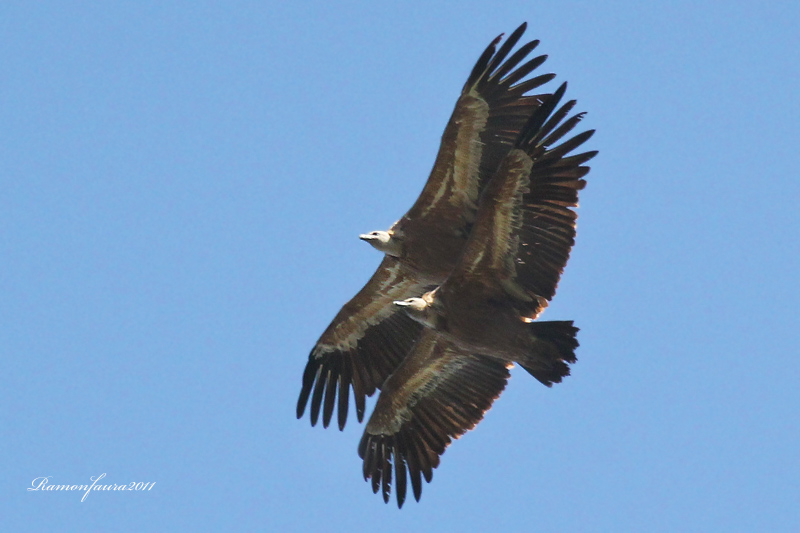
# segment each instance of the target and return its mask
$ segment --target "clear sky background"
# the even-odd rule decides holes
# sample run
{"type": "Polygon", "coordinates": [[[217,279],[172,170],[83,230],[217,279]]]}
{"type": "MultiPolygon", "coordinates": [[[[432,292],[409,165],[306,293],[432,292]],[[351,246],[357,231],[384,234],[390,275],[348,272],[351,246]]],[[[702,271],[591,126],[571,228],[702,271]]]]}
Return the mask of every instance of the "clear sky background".
{"type": "Polygon", "coordinates": [[[3,531],[165,531],[799,531],[800,527],[800,370],[797,272],[800,267],[800,7],[794,2],[431,2],[378,7],[369,2],[136,2],[3,2],[0,11],[0,447],[3,459],[0,504],[3,531]],[[588,115],[583,125],[598,130],[586,149],[600,149],[581,200],[577,245],[546,319],[574,319],[580,328],[579,360],[566,382],[547,390],[519,369],[482,424],[449,447],[419,503],[385,505],[363,480],[356,449],[363,427],[352,418],[343,433],[294,418],[301,375],[311,347],[340,307],[370,277],[381,256],[356,238],[360,232],[386,228],[409,208],[427,178],[446,121],[473,63],[492,38],[525,22],[550,58],[542,69],[570,82],[568,93],[588,115]],[[107,483],[157,482],[150,492],[81,493],[28,492],[34,477],[50,476],[53,484],[83,484],[103,472],[107,483]]]}

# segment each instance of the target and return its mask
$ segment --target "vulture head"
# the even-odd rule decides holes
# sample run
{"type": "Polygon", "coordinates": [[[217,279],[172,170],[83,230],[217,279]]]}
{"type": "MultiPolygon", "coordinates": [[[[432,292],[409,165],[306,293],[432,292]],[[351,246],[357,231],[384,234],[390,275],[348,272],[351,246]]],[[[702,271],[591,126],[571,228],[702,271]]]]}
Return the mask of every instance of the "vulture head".
{"type": "Polygon", "coordinates": [[[411,318],[429,327],[436,328],[441,317],[438,311],[439,305],[435,298],[435,290],[424,294],[422,297],[414,297],[399,301],[393,301],[394,305],[401,307],[411,318]]]}
{"type": "Polygon", "coordinates": [[[373,231],[366,234],[361,234],[359,238],[367,242],[378,250],[384,253],[398,258],[401,254],[401,244],[398,238],[390,231],[373,231]]]}

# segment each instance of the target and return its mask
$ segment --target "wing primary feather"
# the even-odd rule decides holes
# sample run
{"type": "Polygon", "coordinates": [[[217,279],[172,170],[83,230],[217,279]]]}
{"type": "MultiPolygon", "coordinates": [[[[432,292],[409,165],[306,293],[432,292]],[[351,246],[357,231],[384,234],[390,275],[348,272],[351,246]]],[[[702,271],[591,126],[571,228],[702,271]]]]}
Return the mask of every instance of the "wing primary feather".
{"type": "Polygon", "coordinates": [[[366,463],[366,458],[368,446],[371,437],[369,433],[365,431],[362,435],[357,449],[359,457],[365,460],[364,462],[366,463]]]}
{"type": "Polygon", "coordinates": [[[564,82],[533,114],[523,129],[516,144],[517,148],[524,148],[529,146],[551,113],[565,93],[568,84],[564,82]]]}
{"type": "Polygon", "coordinates": [[[597,155],[598,151],[595,150],[560,159],[549,164],[545,171],[549,172],[562,171],[559,169],[564,169],[575,170],[575,168],[571,168],[569,167],[586,168],[588,172],[588,167],[578,167],[588,161],[597,155]]]}
{"type": "Polygon", "coordinates": [[[366,481],[374,476],[377,466],[377,458],[378,458],[376,442],[372,438],[368,438],[366,441],[363,469],[363,476],[366,481]]]}
{"type": "Polygon", "coordinates": [[[316,378],[319,374],[320,366],[317,360],[312,355],[309,359],[303,375],[301,392],[298,399],[297,410],[297,418],[300,419],[303,415],[316,378]]]}
{"type": "Polygon", "coordinates": [[[499,85],[508,87],[504,83],[504,77],[510,72],[532,51],[538,46],[539,42],[538,40],[533,40],[520,47],[501,67],[491,74],[489,80],[499,85]]]}
{"type": "Polygon", "coordinates": [[[584,118],[586,114],[585,112],[581,112],[570,118],[557,128],[545,138],[543,139],[542,144],[545,146],[550,146],[558,141],[571,130],[584,118]]]}
{"type": "Polygon", "coordinates": [[[363,451],[363,455],[361,452],[360,454],[363,460],[362,466],[362,470],[363,476],[365,481],[371,477],[372,471],[372,454],[370,448],[371,443],[367,438],[366,440],[367,435],[365,433],[364,439],[362,439],[362,443],[366,444],[363,451]]]}
{"type": "Polygon", "coordinates": [[[360,395],[355,395],[355,402],[357,418],[359,423],[363,422],[363,420],[365,413],[365,408],[366,398],[364,394],[360,395]]]}
{"type": "Polygon", "coordinates": [[[349,401],[352,370],[350,359],[344,359],[342,366],[342,371],[339,377],[338,404],[338,426],[341,432],[344,429],[346,422],[349,406],[349,401]]]}
{"type": "Polygon", "coordinates": [[[487,68],[489,72],[493,71],[500,65],[511,50],[517,43],[527,28],[527,22],[523,22],[508,38],[498,50],[492,59],[487,68]]]}
{"type": "MultiPolygon", "coordinates": [[[[381,484],[381,480],[380,469],[376,466],[374,470],[372,471],[371,476],[371,485],[373,493],[377,494],[381,484]]],[[[376,453],[375,456],[376,465],[381,459],[378,453],[376,453]]]]}
{"type": "Polygon", "coordinates": [[[406,468],[405,462],[396,438],[395,440],[394,451],[393,450],[395,471],[395,480],[396,500],[399,508],[401,508],[405,500],[407,487],[406,468]]]}
{"type": "Polygon", "coordinates": [[[501,81],[500,84],[505,87],[510,87],[544,63],[548,57],[547,55],[541,55],[531,59],[518,68],[501,81]]]}
{"type": "Polygon", "coordinates": [[[421,497],[422,487],[422,471],[417,464],[414,470],[409,469],[409,474],[411,478],[412,489],[415,500],[419,501],[421,497]]]}
{"type": "Polygon", "coordinates": [[[495,51],[497,45],[503,37],[503,34],[501,34],[493,40],[486,48],[473,68],[461,92],[468,92],[471,87],[482,77],[495,51]]]}
{"type": "Polygon", "coordinates": [[[508,96],[513,97],[521,95],[550,81],[556,77],[556,75],[552,73],[543,74],[520,83],[512,87],[508,91],[508,96]]]}
{"type": "MultiPolygon", "coordinates": [[[[541,144],[545,146],[549,146],[549,144],[541,140],[547,137],[552,132],[567,115],[576,103],[576,100],[571,100],[559,108],[545,123],[535,137],[533,144],[541,144]]],[[[562,128],[567,126],[569,131],[580,119],[574,120],[578,115],[572,117],[559,127],[562,128]]]]}
{"type": "Polygon", "coordinates": [[[382,481],[381,486],[383,499],[385,503],[389,502],[391,491],[392,469],[391,458],[392,447],[384,440],[381,445],[381,454],[382,458],[381,469],[381,475],[382,481]]]}
{"type": "Polygon", "coordinates": [[[402,432],[398,434],[398,438],[402,444],[404,452],[404,458],[408,469],[408,473],[411,480],[412,490],[416,501],[419,501],[421,494],[421,472],[419,464],[418,454],[415,446],[414,439],[402,432]]]}
{"type": "Polygon", "coordinates": [[[332,362],[331,368],[328,373],[326,381],[326,389],[323,407],[323,427],[327,428],[330,423],[335,405],[337,382],[337,374],[339,374],[341,358],[332,362]]]}
{"type": "Polygon", "coordinates": [[[588,140],[595,132],[595,130],[588,130],[575,136],[556,147],[550,150],[544,155],[542,156],[541,161],[545,162],[551,159],[557,159],[570,152],[588,140]]]}
{"type": "Polygon", "coordinates": [[[311,401],[311,425],[315,426],[318,420],[320,409],[322,402],[325,385],[327,381],[327,370],[323,367],[318,377],[311,401]]]}

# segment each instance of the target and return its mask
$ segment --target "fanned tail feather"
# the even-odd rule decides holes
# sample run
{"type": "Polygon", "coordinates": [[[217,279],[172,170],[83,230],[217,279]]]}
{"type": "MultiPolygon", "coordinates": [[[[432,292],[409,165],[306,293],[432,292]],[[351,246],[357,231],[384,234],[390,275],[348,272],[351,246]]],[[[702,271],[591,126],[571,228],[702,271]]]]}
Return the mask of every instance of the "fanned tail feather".
{"type": "Polygon", "coordinates": [[[539,381],[549,387],[554,383],[560,383],[564,377],[570,375],[569,364],[577,362],[575,350],[579,345],[576,335],[579,329],[573,325],[573,321],[545,321],[541,322],[531,322],[529,325],[534,348],[534,352],[524,361],[519,361],[518,364],[539,381]]]}

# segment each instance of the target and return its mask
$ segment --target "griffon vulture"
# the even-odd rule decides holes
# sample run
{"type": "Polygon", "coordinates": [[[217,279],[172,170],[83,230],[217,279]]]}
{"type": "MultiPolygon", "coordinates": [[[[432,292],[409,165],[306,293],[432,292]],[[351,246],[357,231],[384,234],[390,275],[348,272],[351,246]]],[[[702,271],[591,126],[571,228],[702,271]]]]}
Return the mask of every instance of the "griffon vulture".
{"type": "Polygon", "coordinates": [[[589,167],[583,165],[598,152],[567,156],[594,133],[588,130],[556,146],[557,142],[578,124],[583,113],[564,120],[575,104],[574,99],[553,112],[566,89],[565,83],[536,110],[517,140],[515,148],[506,155],[480,199],[478,214],[464,252],[454,270],[439,287],[420,296],[394,302],[427,328],[418,343],[384,385],[359,446],[365,480],[371,478],[374,493],[381,489],[385,502],[389,500],[393,470],[398,507],[404,503],[408,476],[416,499],[420,498],[422,477],[429,482],[447,445],[478,423],[505,386],[510,365],[516,362],[548,387],[569,374],[569,363],[575,363],[576,333],[572,321],[532,322],[553,296],[574,242],[578,191],[584,187],[589,167]]]}
{"type": "Polygon", "coordinates": [[[553,74],[524,79],[547,59],[543,54],[520,65],[539,42],[528,42],[505,60],[527,27],[523,23],[497,51],[502,35],[495,39],[483,53],[469,76],[442,137],[440,149],[428,181],[412,208],[386,232],[374,232],[360,236],[386,255],[367,284],[341,309],[311,351],[304,373],[297,408],[297,417],[301,418],[309,401],[311,424],[316,425],[321,409],[323,426],[327,427],[338,402],[338,428],[343,429],[348,414],[349,392],[352,387],[358,421],[363,421],[366,396],[372,395],[407,355],[419,336],[422,326],[393,305],[393,301],[420,294],[442,283],[453,267],[464,246],[475,218],[479,194],[513,144],[523,126],[544,96],[524,96],[530,91],[552,79],[553,74]]]}

